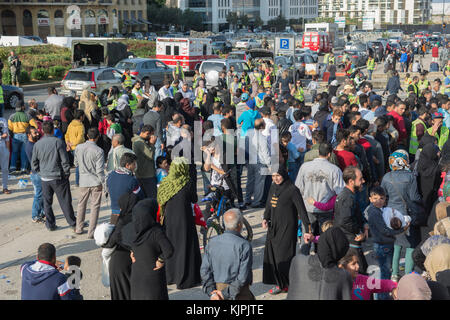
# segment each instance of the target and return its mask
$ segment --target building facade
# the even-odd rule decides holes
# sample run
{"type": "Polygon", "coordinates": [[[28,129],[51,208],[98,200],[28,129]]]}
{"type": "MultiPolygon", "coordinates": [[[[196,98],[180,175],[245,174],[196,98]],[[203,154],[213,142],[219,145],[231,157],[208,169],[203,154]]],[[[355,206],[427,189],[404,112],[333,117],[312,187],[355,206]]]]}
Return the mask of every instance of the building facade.
{"type": "Polygon", "coordinates": [[[167,0],[166,5],[172,7],[177,7],[183,10],[188,9],[201,13],[204,18],[204,23],[208,24],[211,30],[216,32],[219,31],[219,26],[227,24],[227,17],[230,12],[236,12],[238,16],[247,15],[250,22],[254,21],[256,18],[260,18],[265,24],[270,20],[274,19],[281,15],[286,19],[296,19],[303,18],[312,19],[318,17],[318,0],[167,0]]]}
{"type": "Polygon", "coordinates": [[[147,20],[147,0],[23,0],[0,0],[0,35],[15,35],[38,36],[44,39],[48,36],[102,36],[114,33],[126,33],[138,31],[147,31],[150,24],[147,20]]]}
{"type": "Polygon", "coordinates": [[[319,16],[325,18],[344,17],[352,19],[361,19],[369,13],[373,15],[375,24],[418,24],[428,22],[431,18],[431,0],[319,0],[319,16]]]}

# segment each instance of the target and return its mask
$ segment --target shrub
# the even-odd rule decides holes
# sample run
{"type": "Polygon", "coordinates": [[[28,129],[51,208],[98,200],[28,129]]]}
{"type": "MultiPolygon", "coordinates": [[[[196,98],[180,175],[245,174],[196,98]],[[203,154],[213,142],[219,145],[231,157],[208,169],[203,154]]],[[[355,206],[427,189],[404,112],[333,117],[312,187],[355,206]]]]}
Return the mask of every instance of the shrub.
{"type": "Polygon", "coordinates": [[[25,70],[21,70],[19,76],[19,83],[21,84],[30,82],[30,77],[29,73],[25,70]]]}
{"type": "Polygon", "coordinates": [[[2,71],[2,83],[6,85],[10,85],[11,83],[11,74],[9,68],[4,68],[2,71]]]}
{"type": "Polygon", "coordinates": [[[47,80],[49,76],[49,72],[48,69],[42,68],[35,68],[31,73],[31,75],[32,79],[41,80],[47,80]]]}
{"type": "Polygon", "coordinates": [[[62,66],[58,65],[56,66],[50,67],[49,72],[50,76],[54,78],[62,78],[67,70],[68,69],[62,66]]]}

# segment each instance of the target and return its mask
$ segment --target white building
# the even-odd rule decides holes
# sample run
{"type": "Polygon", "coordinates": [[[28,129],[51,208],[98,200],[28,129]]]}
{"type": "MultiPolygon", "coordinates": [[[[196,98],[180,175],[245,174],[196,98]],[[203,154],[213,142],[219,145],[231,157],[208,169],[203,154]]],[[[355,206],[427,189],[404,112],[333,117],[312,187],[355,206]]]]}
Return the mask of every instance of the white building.
{"type": "Polygon", "coordinates": [[[423,23],[431,19],[431,0],[319,0],[319,16],[329,18],[340,17],[355,18],[360,19],[368,13],[373,13],[375,17],[375,24],[391,23],[392,24],[416,24],[423,23]]]}
{"type": "Polygon", "coordinates": [[[183,10],[188,9],[204,14],[205,23],[210,24],[213,31],[219,31],[219,25],[228,23],[226,19],[230,12],[236,12],[239,16],[243,14],[248,15],[250,23],[258,16],[265,24],[270,20],[274,19],[281,15],[286,19],[297,19],[301,18],[312,19],[318,17],[318,0],[167,0],[166,5],[179,8],[183,10]]]}

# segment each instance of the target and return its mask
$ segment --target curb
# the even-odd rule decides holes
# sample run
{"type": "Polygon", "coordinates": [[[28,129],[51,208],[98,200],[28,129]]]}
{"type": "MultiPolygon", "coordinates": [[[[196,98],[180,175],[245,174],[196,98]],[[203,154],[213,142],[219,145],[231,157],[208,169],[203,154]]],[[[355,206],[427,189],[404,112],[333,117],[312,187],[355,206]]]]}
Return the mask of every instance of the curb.
{"type": "Polygon", "coordinates": [[[25,85],[21,86],[24,92],[34,90],[42,89],[47,88],[50,86],[59,87],[60,85],[60,81],[55,81],[53,82],[41,83],[29,85],[25,85]]]}

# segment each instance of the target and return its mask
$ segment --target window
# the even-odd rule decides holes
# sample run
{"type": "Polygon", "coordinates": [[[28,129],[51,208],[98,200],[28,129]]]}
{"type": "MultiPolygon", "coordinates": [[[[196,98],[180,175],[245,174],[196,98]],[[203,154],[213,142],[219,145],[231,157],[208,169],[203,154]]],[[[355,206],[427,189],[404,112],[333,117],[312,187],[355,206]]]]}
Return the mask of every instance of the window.
{"type": "Polygon", "coordinates": [[[163,63],[159,61],[155,61],[156,67],[159,68],[165,69],[166,67],[167,66],[163,63]]]}
{"type": "Polygon", "coordinates": [[[147,69],[155,69],[156,67],[155,61],[149,61],[145,63],[144,68],[147,69]]]}
{"type": "Polygon", "coordinates": [[[113,80],[115,79],[114,72],[113,74],[112,70],[107,70],[102,73],[102,80],[113,80]]]}
{"type": "Polygon", "coordinates": [[[165,52],[166,50],[166,55],[171,55],[171,46],[166,46],[165,50],[166,48],[165,52]]]}
{"type": "Polygon", "coordinates": [[[174,55],[177,56],[179,55],[179,46],[174,46],[174,55]]]}

